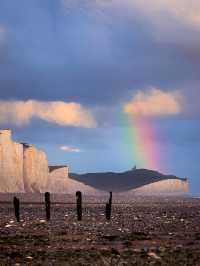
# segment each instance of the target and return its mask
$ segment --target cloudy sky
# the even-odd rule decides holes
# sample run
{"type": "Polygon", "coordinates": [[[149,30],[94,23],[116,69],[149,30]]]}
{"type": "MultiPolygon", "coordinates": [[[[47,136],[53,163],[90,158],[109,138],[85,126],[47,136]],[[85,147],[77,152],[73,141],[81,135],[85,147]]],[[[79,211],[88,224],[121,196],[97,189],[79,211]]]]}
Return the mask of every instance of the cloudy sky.
{"type": "Polygon", "coordinates": [[[18,1],[0,0],[0,128],[13,128],[15,140],[30,142],[45,150],[51,164],[68,164],[72,172],[104,171],[111,170],[120,171],[130,169],[135,165],[146,168],[153,168],[162,172],[190,178],[191,192],[200,193],[200,168],[199,164],[200,152],[200,106],[199,102],[200,90],[199,86],[200,72],[200,4],[197,0],[112,0],[22,0],[18,1]]]}

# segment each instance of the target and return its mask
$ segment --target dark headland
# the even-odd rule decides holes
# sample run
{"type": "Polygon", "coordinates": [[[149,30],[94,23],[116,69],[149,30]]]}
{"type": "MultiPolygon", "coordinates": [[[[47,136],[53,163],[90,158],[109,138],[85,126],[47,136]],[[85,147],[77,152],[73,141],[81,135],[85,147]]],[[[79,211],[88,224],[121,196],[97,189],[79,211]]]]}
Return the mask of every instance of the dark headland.
{"type": "Polygon", "coordinates": [[[106,191],[111,190],[115,192],[121,192],[125,191],[139,188],[143,186],[147,185],[164,180],[178,180],[187,182],[187,178],[180,178],[176,176],[172,175],[166,175],[156,171],[145,169],[139,169],[133,168],[132,170],[116,173],[118,172],[107,172],[79,174],[73,173],[70,174],[70,178],[71,178],[100,190],[104,190],[106,191]]]}

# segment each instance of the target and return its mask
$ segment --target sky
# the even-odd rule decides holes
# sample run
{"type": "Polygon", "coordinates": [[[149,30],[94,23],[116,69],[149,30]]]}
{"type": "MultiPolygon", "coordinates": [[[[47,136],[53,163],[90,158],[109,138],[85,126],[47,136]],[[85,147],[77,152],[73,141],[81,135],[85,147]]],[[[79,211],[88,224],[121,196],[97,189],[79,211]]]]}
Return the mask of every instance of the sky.
{"type": "Polygon", "coordinates": [[[14,140],[32,143],[46,152],[50,164],[67,164],[72,172],[124,171],[133,167],[154,169],[164,173],[189,178],[191,193],[200,193],[200,169],[199,165],[200,151],[200,107],[199,103],[200,91],[199,85],[200,71],[200,2],[193,0],[122,0],[22,0],[18,1],[0,0],[0,128],[12,128],[14,140]]]}

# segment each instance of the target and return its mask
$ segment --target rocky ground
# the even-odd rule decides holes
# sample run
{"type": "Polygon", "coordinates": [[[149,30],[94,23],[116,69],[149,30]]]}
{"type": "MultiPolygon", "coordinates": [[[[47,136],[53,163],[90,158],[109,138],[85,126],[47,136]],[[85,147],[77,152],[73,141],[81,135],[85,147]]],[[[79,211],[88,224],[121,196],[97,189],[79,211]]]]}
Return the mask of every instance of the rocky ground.
{"type": "MultiPolygon", "coordinates": [[[[45,221],[44,205],[38,204],[30,204],[21,205],[21,222],[17,223],[13,216],[13,208],[11,204],[5,202],[0,204],[0,265],[95,265],[111,265],[115,266],[120,265],[166,265],[177,266],[192,265],[190,266],[200,265],[200,199],[182,198],[175,198],[171,199],[163,198],[141,198],[131,199],[131,203],[120,203],[120,199],[114,199],[113,209],[111,222],[105,220],[104,210],[105,208],[104,204],[95,203],[95,199],[89,198],[84,200],[94,204],[84,204],[83,215],[83,221],[78,222],[76,218],[76,212],[75,205],[58,203],[52,206],[52,218],[50,222],[45,221]]],[[[0,200],[6,201],[5,196],[0,196],[0,200]]],[[[69,199],[73,202],[74,198],[69,199]]],[[[60,197],[57,201],[61,201],[60,197]]]]}

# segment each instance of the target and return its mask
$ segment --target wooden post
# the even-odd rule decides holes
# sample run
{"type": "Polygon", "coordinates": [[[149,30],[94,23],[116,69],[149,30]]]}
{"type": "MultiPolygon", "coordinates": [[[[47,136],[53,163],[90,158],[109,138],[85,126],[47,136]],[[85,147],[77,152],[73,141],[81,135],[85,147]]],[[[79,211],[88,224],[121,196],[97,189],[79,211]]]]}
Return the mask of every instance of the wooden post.
{"type": "Polygon", "coordinates": [[[47,192],[45,194],[45,202],[46,216],[46,220],[49,221],[50,219],[50,204],[51,206],[50,199],[50,194],[51,193],[47,192]]]}
{"type": "Polygon", "coordinates": [[[112,206],[112,192],[110,192],[109,204],[112,206]]]}
{"type": "Polygon", "coordinates": [[[111,219],[112,203],[112,192],[110,192],[110,197],[108,203],[106,203],[106,219],[109,220],[111,219]]]}
{"type": "Polygon", "coordinates": [[[15,213],[15,215],[17,222],[20,222],[20,202],[18,198],[16,197],[14,197],[13,200],[14,207],[15,213]]]}
{"type": "Polygon", "coordinates": [[[79,191],[76,192],[77,206],[77,215],[78,221],[81,221],[82,219],[82,193],[79,191]]]}
{"type": "Polygon", "coordinates": [[[109,220],[110,220],[111,216],[110,205],[109,203],[106,203],[106,219],[109,220]]]}

